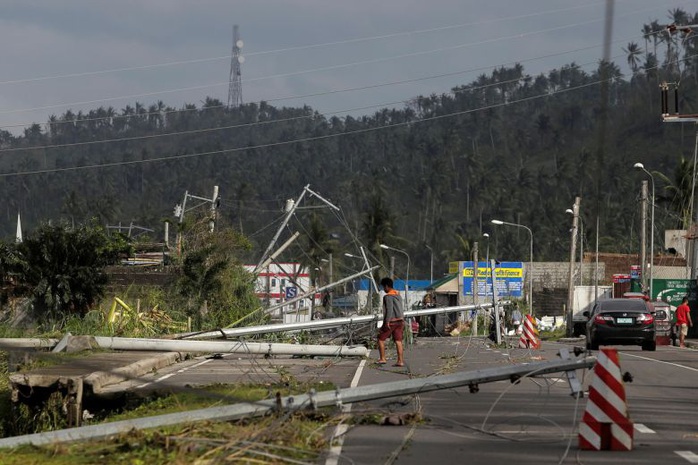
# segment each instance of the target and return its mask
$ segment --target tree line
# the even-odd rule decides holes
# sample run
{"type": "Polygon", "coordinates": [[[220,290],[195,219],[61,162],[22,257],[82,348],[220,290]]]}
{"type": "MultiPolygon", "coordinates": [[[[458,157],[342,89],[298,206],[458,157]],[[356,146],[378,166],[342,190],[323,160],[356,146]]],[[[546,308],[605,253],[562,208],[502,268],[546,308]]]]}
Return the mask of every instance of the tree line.
{"type": "Polygon", "coordinates": [[[229,108],[216,98],[207,97],[200,106],[189,104],[177,109],[159,101],[147,106],[137,102],[120,110],[101,107],[85,112],[68,111],[26,128],[20,137],[0,130],[0,193],[5,200],[4,236],[11,237],[18,210],[28,226],[53,220],[79,226],[93,220],[102,225],[132,221],[155,230],[150,240],[161,241],[165,221],[185,192],[204,193],[220,185],[219,225],[248,240],[250,247],[239,251],[236,259],[253,263],[269,240],[287,199],[296,197],[307,184],[342,208],[338,218],[321,211],[302,211],[295,226],[303,231],[303,247],[293,247],[286,256],[321,269],[321,260],[331,252],[337,258],[360,242],[381,261],[388,262],[380,242],[406,250],[412,259],[411,277],[427,277],[432,256],[439,276],[449,261],[469,259],[474,244],[489,232],[491,257],[527,260],[529,236],[513,228],[491,229],[492,217],[529,226],[535,236],[534,260],[565,260],[568,253],[571,218],[564,213],[580,195],[586,239],[596,237],[596,217],[599,221],[599,250],[606,252],[637,253],[640,175],[631,170],[636,161],[657,175],[657,244],[662,244],[662,229],[688,226],[694,133],[681,125],[662,125],[659,113],[659,83],[680,82],[680,111],[693,113],[698,76],[695,34],[680,25],[698,23],[698,17],[676,8],[668,19],[678,27],[668,28],[655,21],[639,28],[644,41],[625,46],[630,75],[625,77],[616,63],[602,61],[590,72],[572,62],[538,75],[527,74],[522,65],[497,68],[442,94],[415,97],[401,108],[386,108],[362,117],[325,116],[309,107],[276,107],[263,101],[229,108]]]}

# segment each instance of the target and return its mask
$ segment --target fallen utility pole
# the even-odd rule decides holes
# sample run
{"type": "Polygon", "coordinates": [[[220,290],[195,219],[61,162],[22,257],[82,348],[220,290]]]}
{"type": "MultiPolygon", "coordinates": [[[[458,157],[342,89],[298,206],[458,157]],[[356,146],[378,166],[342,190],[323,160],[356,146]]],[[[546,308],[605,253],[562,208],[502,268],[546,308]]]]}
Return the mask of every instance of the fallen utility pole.
{"type": "Polygon", "coordinates": [[[0,338],[0,349],[15,349],[38,348],[53,348],[59,341],[59,339],[27,338],[0,338]]]}
{"type": "MultiPolygon", "coordinates": [[[[315,320],[307,322],[263,325],[238,328],[224,328],[219,330],[193,334],[183,336],[183,338],[212,339],[223,337],[230,338],[278,332],[283,332],[304,330],[309,331],[339,327],[358,324],[363,324],[381,320],[383,315],[377,314],[360,316],[315,320]]],[[[483,304],[481,305],[471,305],[448,307],[438,307],[429,309],[405,311],[405,317],[414,317],[479,309],[492,307],[492,304],[483,304]]],[[[509,301],[500,303],[506,305],[509,301]]]]}
{"type": "Polygon", "coordinates": [[[0,448],[15,447],[26,444],[38,446],[72,441],[100,439],[141,429],[154,428],[201,421],[230,421],[259,416],[275,411],[290,411],[347,404],[385,398],[470,386],[472,392],[477,392],[479,384],[505,380],[517,381],[521,378],[594,367],[596,360],[593,356],[574,361],[559,360],[504,367],[499,367],[432,377],[410,379],[317,393],[313,391],[307,394],[253,403],[245,403],[214,407],[203,409],[88,426],[0,439],[0,448]]]}
{"type": "Polygon", "coordinates": [[[368,354],[368,349],[364,346],[309,345],[274,343],[256,343],[237,341],[203,341],[183,340],[145,339],[95,336],[94,340],[102,349],[121,350],[134,350],[172,352],[200,352],[223,353],[237,353],[271,355],[326,356],[354,356],[363,357],[368,354]]]}

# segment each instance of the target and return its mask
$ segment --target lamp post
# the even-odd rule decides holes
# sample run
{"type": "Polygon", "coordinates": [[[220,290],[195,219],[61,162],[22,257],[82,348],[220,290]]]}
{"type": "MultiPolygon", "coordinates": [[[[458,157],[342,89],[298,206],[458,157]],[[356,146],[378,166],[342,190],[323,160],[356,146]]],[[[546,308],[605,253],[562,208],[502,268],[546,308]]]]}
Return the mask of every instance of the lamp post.
{"type": "Polygon", "coordinates": [[[489,267],[489,247],[490,245],[489,240],[490,236],[488,233],[484,233],[483,236],[487,241],[486,254],[486,263],[487,263],[486,267],[489,267]]]}
{"type": "Polygon", "coordinates": [[[505,225],[522,228],[527,230],[530,236],[530,251],[529,274],[529,289],[528,302],[529,310],[533,316],[532,298],[533,290],[533,235],[532,230],[528,227],[524,225],[520,224],[507,222],[499,220],[494,219],[490,222],[495,225],[505,225]]]}
{"type": "Polygon", "coordinates": [[[409,310],[409,293],[408,295],[409,281],[410,258],[406,251],[388,246],[384,244],[380,244],[380,248],[394,251],[399,252],[405,255],[407,259],[407,267],[405,287],[405,310],[409,310]]]}
{"type": "MultiPolygon", "coordinates": [[[[653,297],[653,283],[654,241],[654,223],[655,201],[655,184],[653,175],[645,168],[643,164],[638,162],[634,164],[634,168],[641,170],[649,176],[651,181],[652,197],[650,236],[650,253],[649,276],[649,295],[650,301],[653,297]]],[[[643,273],[645,264],[643,262],[643,273]]]]}

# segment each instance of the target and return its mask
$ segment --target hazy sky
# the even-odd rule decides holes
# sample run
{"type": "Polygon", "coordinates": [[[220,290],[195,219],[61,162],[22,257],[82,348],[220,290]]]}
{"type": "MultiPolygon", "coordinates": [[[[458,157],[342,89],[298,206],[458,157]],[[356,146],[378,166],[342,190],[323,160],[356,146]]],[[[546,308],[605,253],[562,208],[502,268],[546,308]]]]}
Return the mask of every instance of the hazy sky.
{"type": "MultiPolygon", "coordinates": [[[[574,62],[591,73],[602,54],[605,0],[227,0],[0,0],[0,41],[3,45],[0,72],[0,127],[18,134],[30,122],[44,123],[51,114],[113,106],[117,111],[137,101],[147,106],[160,100],[179,109],[185,102],[199,105],[208,95],[227,102],[233,24],[239,25],[245,59],[242,69],[244,103],[265,100],[278,107],[308,105],[328,115],[369,114],[382,107],[400,105],[414,96],[448,92],[455,85],[465,84],[498,66],[520,62],[528,74],[536,74],[574,62]]],[[[698,0],[616,0],[611,54],[616,64],[626,63],[622,49],[632,40],[643,46],[642,25],[655,19],[668,24],[668,11],[679,7],[692,14],[698,11],[698,0]]]]}

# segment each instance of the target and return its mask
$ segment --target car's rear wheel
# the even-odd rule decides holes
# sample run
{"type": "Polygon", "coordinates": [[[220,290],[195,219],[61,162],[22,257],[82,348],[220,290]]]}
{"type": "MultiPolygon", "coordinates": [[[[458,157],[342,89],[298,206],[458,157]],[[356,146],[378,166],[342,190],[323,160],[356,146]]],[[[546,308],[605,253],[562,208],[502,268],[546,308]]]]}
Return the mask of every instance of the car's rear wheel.
{"type": "Polygon", "coordinates": [[[599,348],[599,341],[593,338],[589,341],[588,348],[591,350],[598,350],[599,348]]]}
{"type": "Polygon", "coordinates": [[[651,341],[647,342],[643,342],[642,345],[642,350],[645,351],[656,351],[656,342],[654,341],[651,341]]]}

